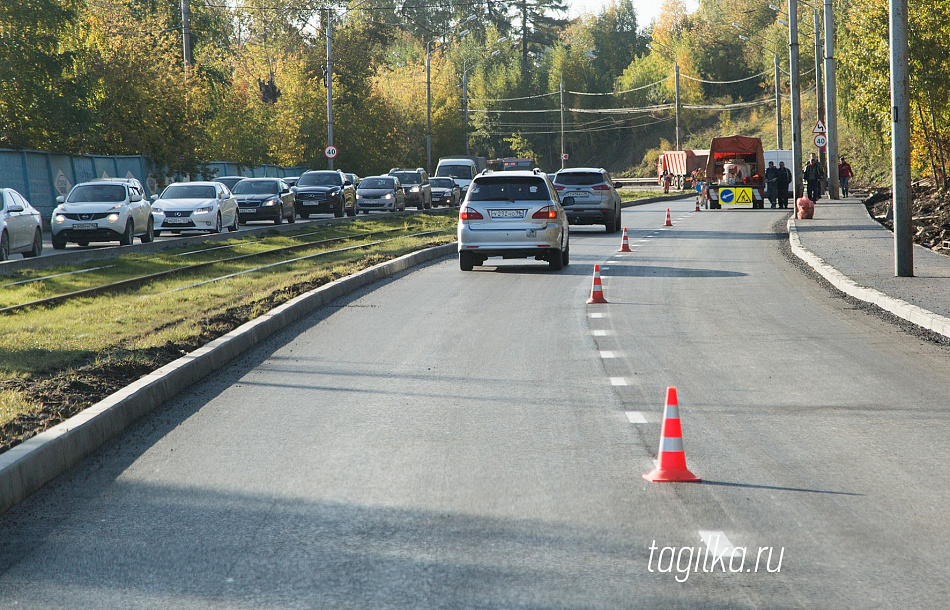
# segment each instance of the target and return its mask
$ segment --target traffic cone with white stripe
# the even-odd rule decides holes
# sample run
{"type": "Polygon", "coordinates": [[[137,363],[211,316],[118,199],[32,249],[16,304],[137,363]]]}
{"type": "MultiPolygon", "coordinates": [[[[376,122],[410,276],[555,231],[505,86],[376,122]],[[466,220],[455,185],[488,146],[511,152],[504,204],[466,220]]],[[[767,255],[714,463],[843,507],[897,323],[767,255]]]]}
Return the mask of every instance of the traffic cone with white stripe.
{"type": "Polygon", "coordinates": [[[686,465],[678,407],[676,387],[668,387],[667,392],[665,410],[662,426],[660,444],[656,468],[650,472],[643,475],[644,479],[653,482],[698,482],[702,480],[687,469],[686,465]]]}
{"type": "Polygon", "coordinates": [[[664,225],[664,226],[669,227],[673,226],[671,219],[670,213],[670,209],[668,207],[667,211],[666,218],[664,225]]]}
{"type": "Polygon", "coordinates": [[[599,264],[595,264],[593,275],[593,283],[590,297],[587,301],[588,304],[607,303],[607,301],[604,296],[601,281],[599,264]]]}
{"type": "Polygon", "coordinates": [[[697,212],[701,211],[700,204],[700,195],[697,194],[697,195],[695,203],[695,207],[694,211],[697,212]]]}
{"type": "Polygon", "coordinates": [[[624,226],[622,234],[622,246],[618,252],[632,252],[629,246],[627,230],[624,226]]]}

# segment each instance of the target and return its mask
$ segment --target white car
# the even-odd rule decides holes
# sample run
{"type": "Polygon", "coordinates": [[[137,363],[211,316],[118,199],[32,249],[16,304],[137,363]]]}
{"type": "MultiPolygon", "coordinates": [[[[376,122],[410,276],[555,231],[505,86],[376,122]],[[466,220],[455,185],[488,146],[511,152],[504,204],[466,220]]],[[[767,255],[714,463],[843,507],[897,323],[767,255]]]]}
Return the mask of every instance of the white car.
{"type": "Polygon", "coordinates": [[[135,236],[140,236],[142,243],[149,243],[155,238],[150,203],[144,196],[144,191],[138,181],[133,179],[101,179],[75,185],[66,197],[57,197],[58,206],[54,210],[52,216],[52,244],[55,249],[64,249],[68,242],[75,242],[82,246],[97,242],[118,240],[121,245],[131,245],[135,236]]]}
{"type": "Polygon", "coordinates": [[[9,188],[2,188],[0,192],[0,261],[8,260],[11,254],[21,253],[24,258],[39,256],[42,251],[43,244],[41,215],[19,192],[9,188]]]}
{"type": "MultiPolygon", "coordinates": [[[[459,214],[458,235],[459,264],[462,271],[470,271],[490,257],[515,258],[532,258],[549,262],[550,269],[559,270],[569,263],[569,230],[567,216],[548,177],[539,171],[516,170],[500,172],[484,172],[475,177],[468,190],[459,214]]],[[[573,200],[566,198],[565,205],[572,204],[573,200]]]]}
{"type": "Polygon", "coordinates": [[[169,184],[159,196],[153,196],[152,212],[156,237],[163,231],[176,231],[195,230],[219,233],[226,227],[230,231],[238,231],[239,219],[237,201],[225,184],[214,181],[204,182],[182,182],[169,184]]]}

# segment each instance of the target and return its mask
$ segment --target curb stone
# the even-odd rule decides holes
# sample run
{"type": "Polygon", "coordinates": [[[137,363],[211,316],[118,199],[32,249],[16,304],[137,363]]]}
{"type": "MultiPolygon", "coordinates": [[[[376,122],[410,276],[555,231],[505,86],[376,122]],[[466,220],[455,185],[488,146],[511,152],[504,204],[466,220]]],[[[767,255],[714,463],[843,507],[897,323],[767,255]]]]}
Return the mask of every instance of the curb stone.
{"type": "Polygon", "coordinates": [[[294,323],[334,300],[367,285],[423,263],[457,253],[457,243],[453,242],[402,256],[332,282],[301,295],[250,321],[206,345],[164,366],[55,426],[0,454],[0,514],[4,513],[107,442],[135,422],[202,379],[222,368],[234,359],[262,342],[278,331],[294,323]]]}

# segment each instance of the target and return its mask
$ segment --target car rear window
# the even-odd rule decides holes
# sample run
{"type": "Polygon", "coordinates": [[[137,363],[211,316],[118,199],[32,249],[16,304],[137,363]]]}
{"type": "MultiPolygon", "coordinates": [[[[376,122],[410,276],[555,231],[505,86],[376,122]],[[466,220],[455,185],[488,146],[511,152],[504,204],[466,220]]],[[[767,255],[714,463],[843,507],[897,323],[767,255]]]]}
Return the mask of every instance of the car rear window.
{"type": "Polygon", "coordinates": [[[454,164],[452,165],[445,164],[437,166],[436,176],[462,179],[469,180],[473,178],[474,167],[470,165],[458,165],[454,164]]]}
{"type": "Polygon", "coordinates": [[[515,200],[549,200],[550,196],[545,181],[539,178],[523,177],[503,177],[499,176],[476,179],[469,191],[469,201],[515,200]]]}
{"type": "Polygon", "coordinates": [[[446,178],[434,178],[430,180],[430,184],[432,187],[443,188],[454,188],[455,183],[452,179],[446,178]]]}
{"type": "Polygon", "coordinates": [[[604,178],[602,174],[597,172],[565,172],[557,174],[555,181],[558,184],[576,186],[587,186],[604,183],[604,178]]]}

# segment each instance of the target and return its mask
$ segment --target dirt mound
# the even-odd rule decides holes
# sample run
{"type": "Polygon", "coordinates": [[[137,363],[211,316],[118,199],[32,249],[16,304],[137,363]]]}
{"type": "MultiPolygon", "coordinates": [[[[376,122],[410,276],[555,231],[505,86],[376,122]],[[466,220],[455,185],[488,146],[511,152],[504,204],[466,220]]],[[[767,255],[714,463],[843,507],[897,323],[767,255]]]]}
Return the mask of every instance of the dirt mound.
{"type": "MultiPolygon", "coordinates": [[[[921,180],[913,184],[912,221],[915,243],[944,254],[950,253],[950,193],[940,192],[931,180],[921,180]]],[[[892,195],[890,189],[881,189],[876,191],[864,202],[870,215],[887,228],[893,231],[892,195]]]]}

